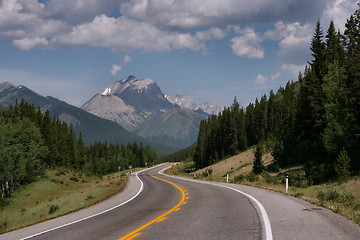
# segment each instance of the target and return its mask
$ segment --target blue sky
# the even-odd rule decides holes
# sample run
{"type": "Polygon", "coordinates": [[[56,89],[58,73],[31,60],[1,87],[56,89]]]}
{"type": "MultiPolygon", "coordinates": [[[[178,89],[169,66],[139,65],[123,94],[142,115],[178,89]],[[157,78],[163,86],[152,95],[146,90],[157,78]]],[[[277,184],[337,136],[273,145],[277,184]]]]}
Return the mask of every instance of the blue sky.
{"type": "Polygon", "coordinates": [[[24,85],[45,96],[51,95],[79,107],[95,94],[115,81],[133,75],[140,79],[147,78],[154,79],[165,94],[172,95],[179,93],[191,97],[198,102],[207,100],[220,105],[230,105],[235,95],[240,103],[245,106],[260,96],[285,85],[288,80],[296,80],[299,71],[303,71],[306,63],[311,60],[309,45],[317,19],[320,19],[325,35],[331,18],[335,23],[337,28],[343,31],[346,20],[358,8],[356,0],[184,0],[0,0],[0,82],[7,81],[16,85],[24,85]]]}

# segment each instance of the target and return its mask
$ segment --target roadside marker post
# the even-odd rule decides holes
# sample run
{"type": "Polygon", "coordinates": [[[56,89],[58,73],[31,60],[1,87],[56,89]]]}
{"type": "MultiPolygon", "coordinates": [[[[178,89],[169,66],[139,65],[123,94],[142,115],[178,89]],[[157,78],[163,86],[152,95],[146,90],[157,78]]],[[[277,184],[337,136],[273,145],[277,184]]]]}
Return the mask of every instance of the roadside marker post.
{"type": "Polygon", "coordinates": [[[227,173],[227,184],[229,181],[229,173],[227,173]]]}
{"type": "Polygon", "coordinates": [[[288,174],[286,174],[286,194],[288,194],[288,174]]]}

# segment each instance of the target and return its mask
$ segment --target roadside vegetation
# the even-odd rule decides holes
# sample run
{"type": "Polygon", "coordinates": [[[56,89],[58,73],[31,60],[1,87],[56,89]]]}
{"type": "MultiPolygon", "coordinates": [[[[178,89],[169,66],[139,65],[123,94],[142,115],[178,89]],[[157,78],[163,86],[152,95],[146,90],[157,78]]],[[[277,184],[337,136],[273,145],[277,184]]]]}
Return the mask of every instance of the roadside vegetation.
{"type": "Polygon", "coordinates": [[[121,191],[127,181],[124,177],[120,179],[108,174],[117,173],[121,170],[126,170],[158,163],[160,159],[156,153],[147,146],[135,142],[124,145],[95,142],[89,146],[84,144],[81,133],[77,136],[72,125],[68,125],[55,116],[51,119],[47,110],[43,114],[40,109],[21,100],[21,102],[2,110],[0,114],[0,233],[29,225],[65,214],[93,204],[121,191]]]}
{"type": "Polygon", "coordinates": [[[33,182],[44,176],[46,169],[53,169],[62,168],[89,175],[103,176],[103,175],[134,167],[145,167],[147,164],[152,165],[159,162],[160,160],[156,153],[147,146],[140,145],[136,142],[125,145],[111,144],[96,142],[88,147],[84,144],[81,133],[77,136],[71,123],[70,127],[55,116],[51,119],[47,110],[43,115],[40,109],[21,100],[20,104],[11,105],[0,113],[0,201],[11,196],[12,193],[20,187],[33,182]]]}
{"type": "Polygon", "coordinates": [[[125,186],[128,178],[124,172],[101,176],[101,177],[92,175],[90,176],[80,173],[62,168],[51,170],[46,170],[43,177],[32,183],[21,187],[17,190],[13,192],[12,196],[2,200],[0,207],[0,234],[6,232],[48,220],[92,205],[122,191],[125,186]]]}
{"type": "MultiPolygon", "coordinates": [[[[209,181],[226,182],[228,173],[230,183],[240,184],[262,188],[286,194],[285,184],[286,174],[289,176],[289,185],[288,194],[294,197],[299,198],[319,206],[327,208],[338,214],[342,215],[360,225],[360,178],[356,176],[348,178],[346,181],[329,181],[325,183],[315,185],[309,181],[302,165],[293,166],[282,169],[278,168],[274,168],[274,159],[268,150],[263,152],[262,159],[264,170],[259,174],[255,174],[253,170],[256,150],[255,147],[241,153],[204,168],[196,170],[194,161],[190,158],[186,159],[175,167],[174,174],[179,176],[209,181]]],[[[166,173],[172,175],[174,170],[168,169],[166,173]]]]}
{"type": "Polygon", "coordinates": [[[246,107],[240,106],[235,96],[232,106],[225,108],[218,116],[213,115],[200,123],[199,133],[192,158],[175,169],[175,174],[215,181],[225,181],[230,173],[230,182],[265,188],[285,193],[285,174],[289,175],[289,194],[328,208],[360,224],[360,150],[360,47],[360,8],[346,21],[344,34],[338,32],[332,20],[325,34],[318,20],[310,45],[313,58],[306,67],[303,73],[299,73],[298,82],[290,81],[276,92],[270,91],[269,96],[264,95],[246,107]]]}
{"type": "MultiPolygon", "coordinates": [[[[289,81],[285,87],[280,87],[277,92],[271,91],[246,107],[239,104],[235,98],[232,105],[226,108],[218,115],[214,115],[200,123],[198,138],[195,147],[194,159],[196,169],[201,169],[246,150],[251,146],[267,144],[274,158],[273,168],[286,168],[296,165],[302,165],[305,177],[310,184],[319,184],[336,179],[344,181],[351,176],[358,176],[360,172],[360,89],[360,8],[346,21],[344,34],[339,33],[332,20],[329,24],[326,33],[322,28],[319,20],[316,25],[312,40],[309,44],[313,59],[309,61],[303,73],[299,73],[298,81],[289,81]]],[[[258,164],[256,173],[260,173],[262,166],[258,164]]]]}

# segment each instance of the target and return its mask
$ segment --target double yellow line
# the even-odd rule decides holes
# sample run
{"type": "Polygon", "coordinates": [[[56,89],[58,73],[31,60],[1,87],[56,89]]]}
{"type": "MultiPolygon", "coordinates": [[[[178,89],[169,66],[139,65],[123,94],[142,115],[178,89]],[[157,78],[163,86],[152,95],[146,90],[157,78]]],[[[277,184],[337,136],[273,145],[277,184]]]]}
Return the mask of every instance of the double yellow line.
{"type": "MultiPolygon", "coordinates": [[[[135,230],[123,237],[118,240],[130,240],[140,235],[141,233],[139,232],[152,224],[156,222],[160,222],[164,220],[165,220],[167,215],[174,211],[178,211],[180,206],[183,204],[186,204],[185,199],[185,191],[180,187],[174,183],[167,180],[162,179],[151,175],[151,177],[168,183],[174,186],[180,190],[182,194],[182,197],[180,202],[174,207],[165,213],[149,222],[139,228],[135,230]]],[[[151,170],[150,174],[152,172],[151,170]]]]}

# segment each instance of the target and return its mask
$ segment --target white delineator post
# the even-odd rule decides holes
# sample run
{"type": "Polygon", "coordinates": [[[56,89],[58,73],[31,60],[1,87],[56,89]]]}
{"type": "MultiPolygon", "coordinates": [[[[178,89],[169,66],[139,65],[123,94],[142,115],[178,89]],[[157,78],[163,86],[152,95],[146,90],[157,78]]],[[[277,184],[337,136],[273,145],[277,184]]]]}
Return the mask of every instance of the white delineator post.
{"type": "Polygon", "coordinates": [[[229,181],[229,173],[227,173],[227,184],[229,181]]]}
{"type": "Polygon", "coordinates": [[[286,174],[286,194],[288,194],[288,174],[286,174]]]}

